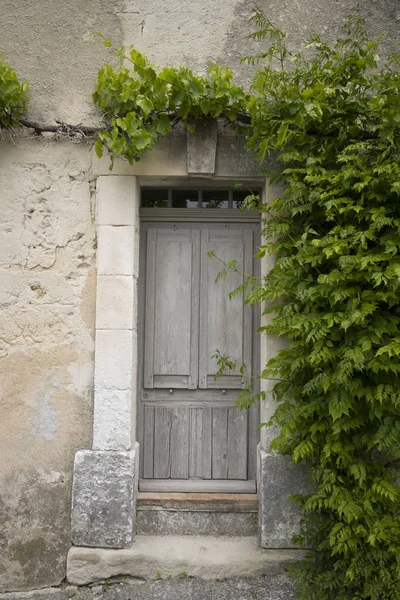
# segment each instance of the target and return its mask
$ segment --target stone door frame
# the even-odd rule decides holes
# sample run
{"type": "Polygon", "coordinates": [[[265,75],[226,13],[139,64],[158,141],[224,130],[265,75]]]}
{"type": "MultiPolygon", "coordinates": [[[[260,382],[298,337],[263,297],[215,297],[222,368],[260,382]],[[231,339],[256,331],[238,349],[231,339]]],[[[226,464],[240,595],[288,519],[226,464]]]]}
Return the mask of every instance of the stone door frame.
{"type": "MultiPolygon", "coordinates": [[[[199,139],[171,138],[167,146],[151,153],[149,158],[133,168],[118,160],[111,174],[105,161],[97,163],[96,197],[97,209],[97,274],[93,427],[92,449],[78,451],[75,458],[72,506],[72,545],[106,548],[127,548],[133,543],[135,528],[135,500],[138,483],[138,466],[139,446],[136,440],[137,369],[138,342],[137,324],[140,218],[140,180],[155,182],[166,176],[173,186],[172,178],[185,177],[186,183],[192,175],[229,182],[245,179],[263,189],[265,203],[269,202],[277,192],[266,180],[258,178],[253,164],[253,173],[241,173],[239,168],[248,169],[242,142],[221,139],[217,153],[217,136],[212,131],[205,146],[200,134],[199,139]]],[[[286,500],[288,494],[302,489],[291,463],[269,450],[270,431],[262,427],[258,455],[259,535],[261,546],[267,548],[293,548],[290,538],[298,523],[298,514],[286,500]]],[[[262,366],[280,348],[283,342],[263,335],[260,340],[260,358],[262,366]]],[[[267,381],[261,380],[261,387],[267,398],[260,406],[260,422],[266,422],[273,411],[273,403],[267,381]]],[[[266,258],[261,264],[261,277],[271,266],[271,258],[266,258]]]]}

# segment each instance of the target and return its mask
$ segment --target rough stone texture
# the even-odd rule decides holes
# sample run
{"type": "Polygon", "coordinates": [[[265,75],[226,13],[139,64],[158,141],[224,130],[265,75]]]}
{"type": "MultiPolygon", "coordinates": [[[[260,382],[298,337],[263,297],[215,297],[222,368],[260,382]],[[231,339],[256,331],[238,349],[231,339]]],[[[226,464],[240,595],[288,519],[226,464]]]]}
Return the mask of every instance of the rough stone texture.
{"type": "Polygon", "coordinates": [[[195,131],[187,133],[187,170],[188,174],[214,175],[215,171],[216,150],[218,133],[218,127],[216,121],[207,121],[198,121],[194,123],[195,131]]]}
{"type": "MultiPolygon", "coordinates": [[[[3,600],[53,600],[66,600],[76,595],[78,588],[75,586],[64,585],[66,586],[55,587],[29,591],[25,592],[18,592],[4,593],[0,594],[0,599],[3,600]]],[[[92,588],[87,588],[88,593],[91,595],[92,588]]]]}
{"type": "Polygon", "coordinates": [[[96,389],[95,392],[93,426],[93,450],[129,450],[132,445],[132,439],[133,435],[131,418],[132,406],[132,390],[119,390],[96,389]]]}
{"type": "Polygon", "coordinates": [[[71,584],[82,585],[116,576],[130,576],[143,579],[155,579],[181,576],[183,572],[187,577],[200,577],[205,580],[238,577],[253,577],[262,575],[273,577],[283,573],[285,568],[301,557],[304,553],[298,550],[263,550],[258,545],[256,537],[169,536],[136,536],[134,544],[129,548],[122,550],[111,550],[100,548],[86,548],[72,547],[68,553],[67,566],[67,579],[71,584]]]}
{"type": "Polygon", "coordinates": [[[91,443],[95,278],[95,229],[88,175],[90,160],[87,147],[64,142],[19,141],[14,144],[3,141],[0,147],[0,185],[1,195],[0,218],[0,394],[1,398],[0,439],[0,590],[26,589],[59,583],[65,577],[65,556],[70,544],[70,510],[72,465],[75,451],[91,443]]]}
{"type": "Polygon", "coordinates": [[[137,511],[136,522],[136,533],[142,535],[174,535],[249,536],[257,534],[257,512],[240,513],[209,511],[205,509],[201,511],[187,510],[176,510],[166,509],[150,510],[140,506],[137,511]]]}
{"type": "Polygon", "coordinates": [[[75,545],[110,548],[126,548],[132,543],[134,534],[134,522],[136,483],[136,468],[135,451],[127,452],[97,451],[83,450],[76,453],[74,468],[74,476],[72,498],[72,541],[75,545]]]}
{"type": "Polygon", "coordinates": [[[262,548],[297,548],[291,541],[294,534],[298,532],[300,515],[297,507],[287,499],[289,495],[297,493],[306,493],[308,481],[307,473],[302,465],[295,465],[289,458],[259,450],[258,465],[258,492],[260,501],[259,506],[259,540],[262,548]]]}
{"type": "Polygon", "coordinates": [[[146,581],[127,577],[110,585],[96,585],[89,587],[68,586],[23,593],[16,593],[0,595],[0,600],[66,600],[71,597],[77,600],[130,600],[182,600],[296,600],[296,595],[293,584],[284,573],[267,577],[241,578],[234,578],[223,581],[206,581],[196,578],[181,577],[177,579],[146,581]]]}

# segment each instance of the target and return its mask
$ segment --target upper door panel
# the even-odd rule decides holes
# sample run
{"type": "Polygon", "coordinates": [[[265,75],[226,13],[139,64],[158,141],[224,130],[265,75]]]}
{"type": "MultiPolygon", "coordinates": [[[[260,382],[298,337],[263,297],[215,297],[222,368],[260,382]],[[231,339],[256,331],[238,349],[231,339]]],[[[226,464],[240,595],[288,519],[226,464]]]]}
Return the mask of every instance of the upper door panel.
{"type": "Polygon", "coordinates": [[[196,229],[168,228],[153,228],[148,230],[147,248],[145,327],[144,388],[180,388],[193,389],[198,387],[198,340],[200,231],[196,229]]]}
{"type": "Polygon", "coordinates": [[[217,227],[203,228],[201,236],[200,335],[199,388],[218,388],[239,389],[247,385],[246,376],[240,376],[228,370],[216,380],[217,362],[213,356],[217,350],[222,354],[227,355],[237,362],[238,368],[242,363],[246,363],[246,372],[251,371],[252,329],[252,308],[244,304],[244,292],[241,291],[230,298],[230,293],[242,284],[246,275],[252,274],[253,231],[239,226],[228,224],[217,227]],[[217,276],[230,262],[234,269],[230,271],[225,278],[217,276]],[[213,251],[213,257],[208,255],[213,251]]]}

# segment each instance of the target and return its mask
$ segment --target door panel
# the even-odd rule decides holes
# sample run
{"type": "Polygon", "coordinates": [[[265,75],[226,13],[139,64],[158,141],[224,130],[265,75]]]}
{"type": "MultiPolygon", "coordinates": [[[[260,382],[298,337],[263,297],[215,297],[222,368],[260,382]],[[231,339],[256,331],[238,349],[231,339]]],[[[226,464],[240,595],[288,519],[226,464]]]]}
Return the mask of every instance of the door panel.
{"type": "Polygon", "coordinates": [[[144,382],[145,388],[196,388],[198,380],[198,342],[199,272],[198,264],[199,260],[200,236],[198,230],[184,229],[167,229],[155,228],[148,231],[147,252],[145,342],[144,382]]]}
{"type": "Polygon", "coordinates": [[[187,460],[189,444],[189,411],[188,407],[155,407],[154,430],[154,478],[188,479],[188,460],[187,460]]]}
{"type": "Polygon", "coordinates": [[[203,229],[201,241],[201,282],[200,305],[200,359],[199,388],[218,388],[240,389],[247,384],[245,377],[237,376],[228,370],[216,381],[217,361],[212,357],[217,349],[237,361],[238,366],[244,363],[251,370],[252,317],[251,307],[244,305],[244,293],[240,292],[230,299],[229,294],[243,283],[243,273],[252,274],[252,250],[253,246],[252,231],[223,226],[213,229],[203,229]],[[223,267],[232,261],[236,261],[237,272],[229,272],[228,277],[217,278],[223,267]],[[212,250],[214,257],[210,259],[209,254],[212,250]]]}
{"type": "Polygon", "coordinates": [[[254,472],[249,473],[249,452],[255,453],[255,432],[249,432],[250,423],[255,429],[255,420],[248,411],[239,411],[235,404],[238,392],[247,384],[246,378],[228,371],[216,381],[217,362],[211,357],[217,349],[251,368],[253,335],[252,308],[243,304],[244,292],[229,300],[229,293],[243,282],[244,274],[252,274],[254,225],[210,223],[150,223],[145,227],[145,289],[142,299],[144,314],[142,377],[139,387],[139,426],[142,451],[140,489],[187,491],[204,489],[247,491],[254,488],[254,472]],[[237,272],[214,282],[223,266],[219,259],[208,257],[210,250],[225,263],[236,259],[237,272]]]}
{"type": "Polygon", "coordinates": [[[213,478],[220,479],[247,479],[247,413],[239,410],[233,406],[228,407],[213,407],[213,478]]]}

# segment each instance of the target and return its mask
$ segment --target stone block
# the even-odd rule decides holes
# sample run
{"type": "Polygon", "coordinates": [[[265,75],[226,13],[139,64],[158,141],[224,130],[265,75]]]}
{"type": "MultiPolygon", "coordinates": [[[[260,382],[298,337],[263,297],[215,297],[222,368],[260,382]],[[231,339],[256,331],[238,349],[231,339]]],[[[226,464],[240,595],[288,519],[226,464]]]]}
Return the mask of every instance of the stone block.
{"type": "Polygon", "coordinates": [[[112,390],[99,388],[95,390],[94,407],[93,432],[93,450],[129,450],[132,445],[132,421],[131,417],[132,407],[132,390],[112,390]]]}
{"type": "Polygon", "coordinates": [[[257,535],[257,512],[221,512],[202,510],[195,511],[163,510],[147,510],[143,507],[137,508],[136,533],[142,535],[195,535],[235,537],[257,535]]]}
{"type": "Polygon", "coordinates": [[[267,549],[296,548],[292,541],[292,537],[299,531],[300,517],[300,511],[294,504],[287,499],[289,495],[297,493],[307,493],[308,487],[308,474],[303,465],[295,465],[289,457],[266,452],[259,448],[258,457],[258,483],[259,505],[259,538],[261,547],[267,549]]]}
{"type": "Polygon", "coordinates": [[[138,219],[138,209],[139,203],[138,190],[135,176],[101,176],[97,178],[96,193],[98,206],[97,225],[114,225],[118,226],[125,225],[135,225],[138,219]]]}
{"type": "Polygon", "coordinates": [[[98,229],[97,271],[99,275],[133,275],[135,260],[134,256],[135,244],[135,226],[114,226],[100,225],[98,229]]]}
{"type": "Polygon", "coordinates": [[[195,131],[192,133],[188,131],[187,136],[187,168],[188,174],[215,174],[215,168],[218,131],[217,123],[214,121],[202,120],[195,123],[195,131]]]}
{"type": "Polygon", "coordinates": [[[121,390],[132,389],[132,370],[133,334],[132,330],[96,330],[95,357],[95,389],[117,389],[121,390]]]}
{"type": "Polygon", "coordinates": [[[133,318],[135,300],[133,295],[136,290],[136,284],[134,287],[134,280],[132,276],[113,275],[99,275],[97,279],[96,325],[96,329],[132,329],[134,321],[133,318]]]}
{"type": "Polygon", "coordinates": [[[127,548],[132,543],[134,535],[136,482],[135,469],[136,464],[135,451],[126,452],[81,450],[77,452],[75,457],[72,502],[72,543],[79,546],[111,548],[127,548]]]}

